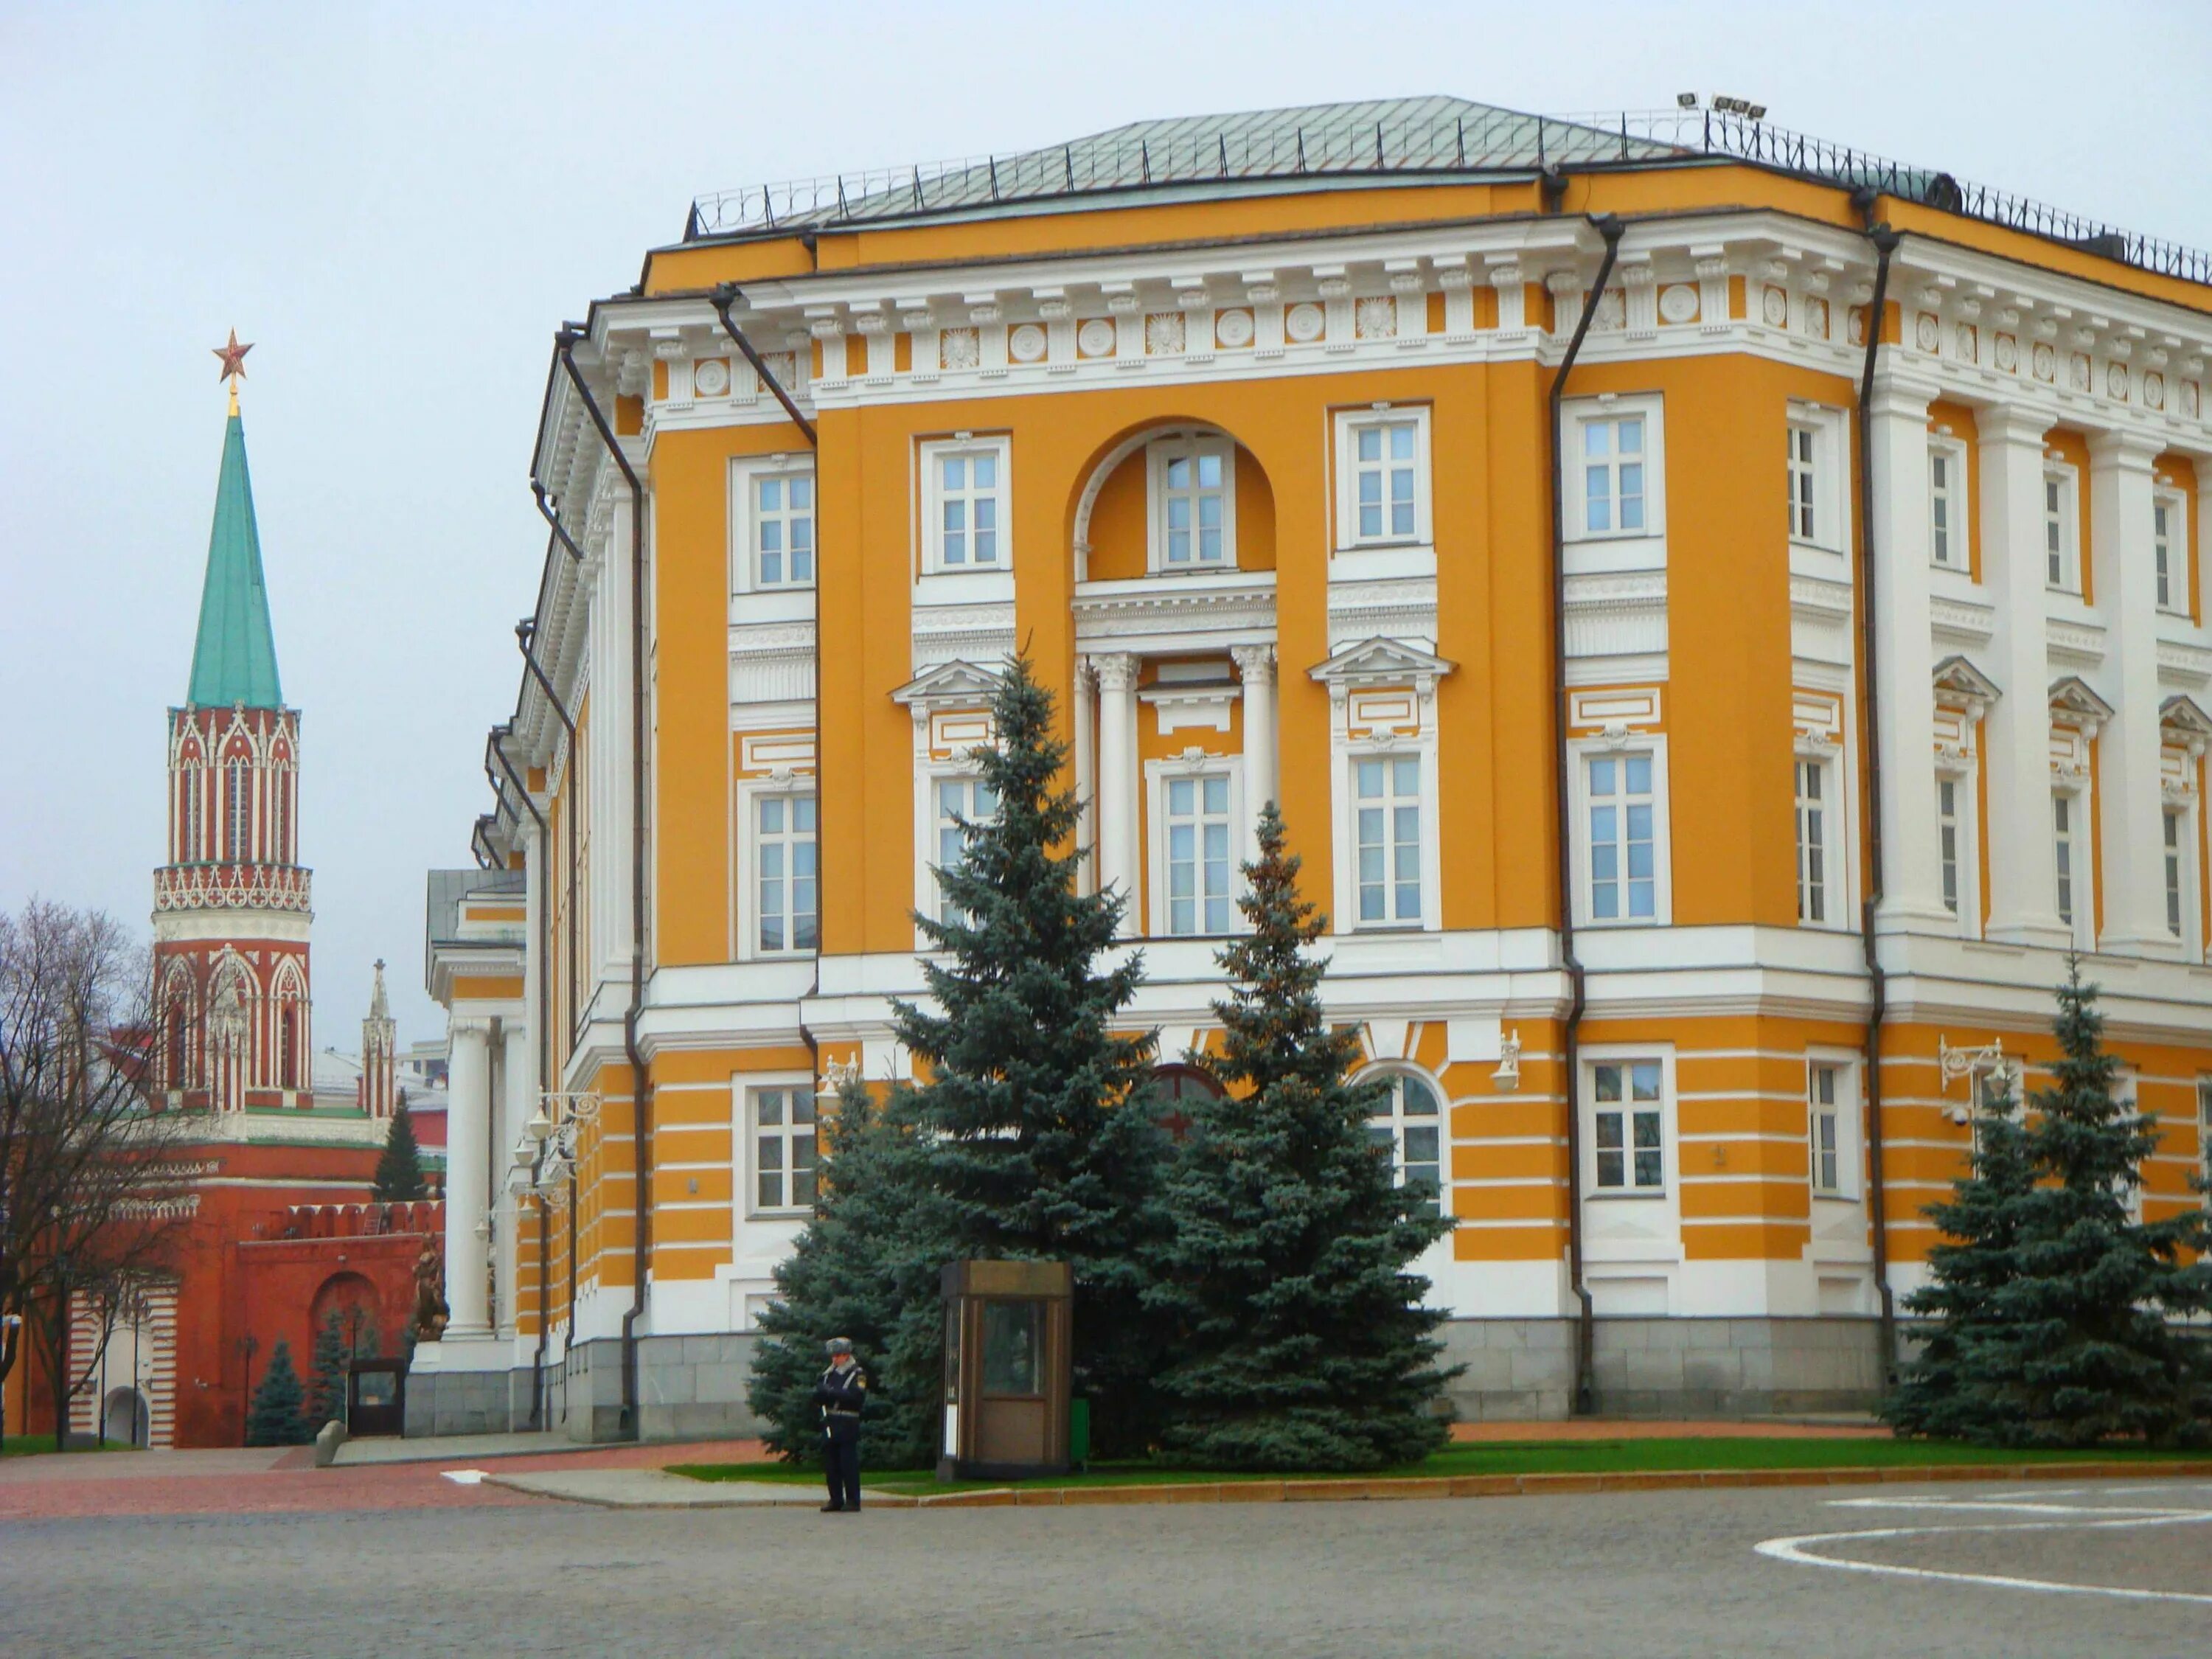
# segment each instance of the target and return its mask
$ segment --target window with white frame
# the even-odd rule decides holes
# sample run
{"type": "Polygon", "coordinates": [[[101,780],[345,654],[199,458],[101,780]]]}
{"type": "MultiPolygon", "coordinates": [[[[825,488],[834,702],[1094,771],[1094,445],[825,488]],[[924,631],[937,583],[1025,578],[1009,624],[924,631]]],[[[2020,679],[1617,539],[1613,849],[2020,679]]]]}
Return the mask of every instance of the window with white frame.
{"type": "Polygon", "coordinates": [[[1386,1093],[1368,1121],[1370,1143],[1390,1156],[1395,1183],[1401,1188],[1423,1191],[1418,1207],[1427,1215],[1439,1214],[1443,1170],[1443,1112],[1438,1092],[1424,1078],[1406,1071],[1392,1071],[1385,1076],[1386,1093]]]}
{"type": "Polygon", "coordinates": [[[1986,1154],[1985,1127],[1993,1121],[2018,1121],[2021,1112],[2023,1079],[2019,1061],[2002,1060],[1974,1066],[1969,1073],[1968,1082],[1972,1102],[1973,1152],[1977,1159],[1986,1154]]]}
{"type": "Polygon", "coordinates": [[[1596,922],[1648,922],[1658,920],[1657,826],[1654,754],[1650,752],[1590,754],[1584,759],[1586,888],[1589,921],[1596,922]]]}
{"type": "Polygon", "coordinates": [[[818,906],[817,799],[812,793],[758,794],[754,800],[753,871],[756,901],[756,950],[762,954],[810,952],[817,949],[818,906]]]}
{"type": "Polygon", "coordinates": [[[1421,764],[1417,755],[1355,757],[1351,763],[1354,832],[1357,924],[1364,927],[1421,923],[1423,917],[1421,884],[1422,848],[1421,764]]]}
{"type": "Polygon", "coordinates": [[[1008,520],[1008,444],[1005,439],[930,444],[923,447],[927,568],[939,574],[1010,568],[1006,530],[1008,520]]]}
{"type": "Polygon", "coordinates": [[[225,767],[227,838],[225,855],[231,861],[245,861],[251,857],[252,775],[247,760],[234,757],[225,767]]]}
{"type": "Polygon", "coordinates": [[[2052,795],[2056,888],[2055,896],[2058,916],[2069,929],[2079,933],[2076,920],[2078,864],[2076,833],[2081,815],[2076,798],[2069,792],[2057,792],[2052,795]]]}
{"type": "Polygon", "coordinates": [[[1808,422],[1792,422],[1787,426],[1789,533],[1791,539],[1809,543],[1817,541],[1819,526],[1816,503],[1818,430],[1808,422]]]}
{"type": "Polygon", "coordinates": [[[1850,1109],[1848,1067],[1839,1062],[1815,1060],[1808,1063],[1808,1153],[1811,1183],[1815,1195],[1832,1198],[1849,1197],[1851,1180],[1850,1109]]]}
{"type": "Polygon", "coordinates": [[[968,919],[945,891],[942,872],[958,867],[964,860],[973,827],[996,816],[998,801],[991,784],[973,776],[937,777],[932,787],[935,892],[933,910],[938,921],[946,926],[958,925],[968,919]]]}
{"type": "Polygon", "coordinates": [[[1656,1058],[1599,1060],[1589,1065],[1588,1077],[1592,1114],[1593,1190],[1601,1194],[1656,1194],[1666,1187],[1662,1063],[1656,1058]]]}
{"type": "Polygon", "coordinates": [[[757,1087],[748,1091],[748,1136],[751,1151],[754,1181],[754,1206],[757,1212],[794,1212],[811,1210],[817,1198],[817,1126],[815,1097],[808,1086],[757,1087]]]}
{"type": "Polygon", "coordinates": [[[2166,926],[2170,934],[2177,939],[2185,939],[2185,908],[2188,885],[2185,866],[2186,818],[2183,811],[2169,805],[2162,810],[2162,866],[2166,926]]]}
{"type": "Polygon", "coordinates": [[[1954,776],[1938,776],[1937,784],[1940,874],[1942,899],[1947,909],[1955,916],[1961,915],[1961,862],[1963,822],[1961,810],[1962,781],[1954,776]]]}
{"type": "Polygon", "coordinates": [[[2198,1126],[2199,1178],[2203,1190],[2203,1202],[2212,1207],[2212,1076],[2200,1075],[2197,1083],[2197,1096],[2198,1126]]]}
{"type": "Polygon", "coordinates": [[[811,471],[787,472],[759,472],[751,477],[750,530],[752,579],[757,588],[807,587],[815,581],[815,479],[811,471]]]}
{"type": "Polygon", "coordinates": [[[1395,409],[1348,414],[1340,417],[1339,468],[1339,546],[1346,548],[1426,543],[1432,538],[1429,526],[1429,471],[1428,410],[1395,409]]]}
{"type": "Polygon", "coordinates": [[[1937,567],[1964,570],[1969,566],[1963,507],[1965,495],[1964,450],[1948,444],[1936,444],[1929,450],[1929,540],[1931,562],[1937,567]]]}
{"type": "Polygon", "coordinates": [[[1153,507],[1152,566],[1155,571],[1175,572],[1234,568],[1236,562],[1234,520],[1234,444],[1220,436],[1180,436],[1158,441],[1148,447],[1153,507]]]}
{"type": "Polygon", "coordinates": [[[2159,611],[2185,615],[2189,605],[2185,574],[2186,505],[2179,495],[2160,493],[2153,498],[2153,545],[2155,601],[2159,611]]]}
{"type": "Polygon", "coordinates": [[[2046,586],[2055,590],[2073,592],[2080,592],[2078,554],[2078,513],[2075,503],[2076,478],[2071,467],[2046,468],[2044,481],[2044,540],[2046,564],[2046,586]]]}
{"type": "Polygon", "coordinates": [[[1647,506],[1649,473],[1645,416],[1639,412],[1589,416],[1581,421],[1582,532],[1588,537],[1650,534],[1647,506]]]}
{"type": "Polygon", "coordinates": [[[1233,871],[1231,778],[1224,771],[1164,777],[1160,794],[1164,834],[1163,860],[1165,878],[1164,932],[1177,936],[1226,934],[1231,929],[1233,871]]]}
{"type": "Polygon", "coordinates": [[[1824,759],[1800,756],[1795,763],[1798,913],[1801,924],[1827,926],[1835,906],[1831,889],[1833,869],[1833,826],[1835,822],[1828,763],[1824,759]]]}

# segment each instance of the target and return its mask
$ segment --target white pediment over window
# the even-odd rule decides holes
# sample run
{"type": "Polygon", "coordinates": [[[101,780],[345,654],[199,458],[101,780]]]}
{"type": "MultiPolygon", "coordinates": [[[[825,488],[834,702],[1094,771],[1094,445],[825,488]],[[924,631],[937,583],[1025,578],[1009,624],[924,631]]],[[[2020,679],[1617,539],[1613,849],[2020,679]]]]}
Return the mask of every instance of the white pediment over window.
{"type": "Polygon", "coordinates": [[[2065,676],[2053,683],[2050,690],[2050,708],[2053,719],[2081,726],[2085,736],[2094,737],[2098,730],[2114,715],[2114,709],[2077,676],[2065,676]]]}
{"type": "Polygon", "coordinates": [[[1333,693],[1361,687],[1411,685],[1424,695],[1432,692],[1436,682],[1455,670],[1455,663],[1400,641],[1375,637],[1346,647],[1309,671],[1311,678],[1329,687],[1333,693]]]}
{"type": "Polygon", "coordinates": [[[2212,718],[2187,696],[2177,695],[2166,699],[2160,708],[2160,726],[2163,740],[2171,746],[2185,749],[2192,755],[2203,753],[2212,742],[2212,718]]]}
{"type": "Polygon", "coordinates": [[[1933,684],[1938,703],[1965,707],[1977,714],[1998,700],[2002,694],[1997,686],[1962,655],[1952,654],[1940,660],[1933,672],[1933,684]]]}
{"type": "Polygon", "coordinates": [[[925,712],[949,708],[973,708],[988,705],[1000,684],[1000,674],[957,659],[930,668],[891,693],[894,701],[914,710],[925,712]]]}

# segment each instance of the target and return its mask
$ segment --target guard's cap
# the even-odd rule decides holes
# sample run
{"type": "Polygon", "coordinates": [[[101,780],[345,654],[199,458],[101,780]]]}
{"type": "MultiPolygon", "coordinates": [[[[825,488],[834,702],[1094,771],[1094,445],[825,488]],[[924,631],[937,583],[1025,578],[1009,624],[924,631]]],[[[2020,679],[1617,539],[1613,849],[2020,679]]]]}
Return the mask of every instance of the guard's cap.
{"type": "Polygon", "coordinates": [[[827,1353],[832,1357],[848,1355],[853,1352],[853,1345],[849,1339],[841,1337],[830,1340],[825,1345],[827,1353]]]}

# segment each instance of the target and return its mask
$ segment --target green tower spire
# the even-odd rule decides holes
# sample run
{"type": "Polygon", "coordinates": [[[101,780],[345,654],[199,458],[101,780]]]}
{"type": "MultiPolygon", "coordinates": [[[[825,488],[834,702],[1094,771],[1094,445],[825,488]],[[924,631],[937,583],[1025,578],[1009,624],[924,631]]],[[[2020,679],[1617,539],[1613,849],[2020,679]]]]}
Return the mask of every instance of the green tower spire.
{"type": "Polygon", "coordinates": [[[234,396],[227,426],[187,702],[194,706],[277,708],[283,705],[240,416],[234,396]]]}

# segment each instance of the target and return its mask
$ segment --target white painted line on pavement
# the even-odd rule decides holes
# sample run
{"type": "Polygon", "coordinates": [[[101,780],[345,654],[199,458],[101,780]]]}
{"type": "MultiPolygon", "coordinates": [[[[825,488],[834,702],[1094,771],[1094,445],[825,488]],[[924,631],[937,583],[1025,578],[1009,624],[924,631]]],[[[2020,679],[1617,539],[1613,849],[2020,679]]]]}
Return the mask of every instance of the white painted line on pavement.
{"type": "Polygon", "coordinates": [[[1764,1540],[1754,1547],[1758,1553],[1792,1564],[1880,1575],[2055,1594],[2100,1595],[2119,1599],[2212,1605],[2212,1594],[2070,1583],[1854,1560],[1811,1553],[1810,1547],[1975,1532],[2014,1532],[2114,1529],[2212,1522],[2212,1510],[2132,1516],[2110,1521],[2075,1520],[1942,1527],[1907,1527],[1802,1535],[1764,1540]]]}
{"type": "Polygon", "coordinates": [[[478,1469],[453,1469],[441,1471],[442,1477],[459,1485],[473,1486],[481,1484],[486,1478],[485,1471],[478,1469]]]}

